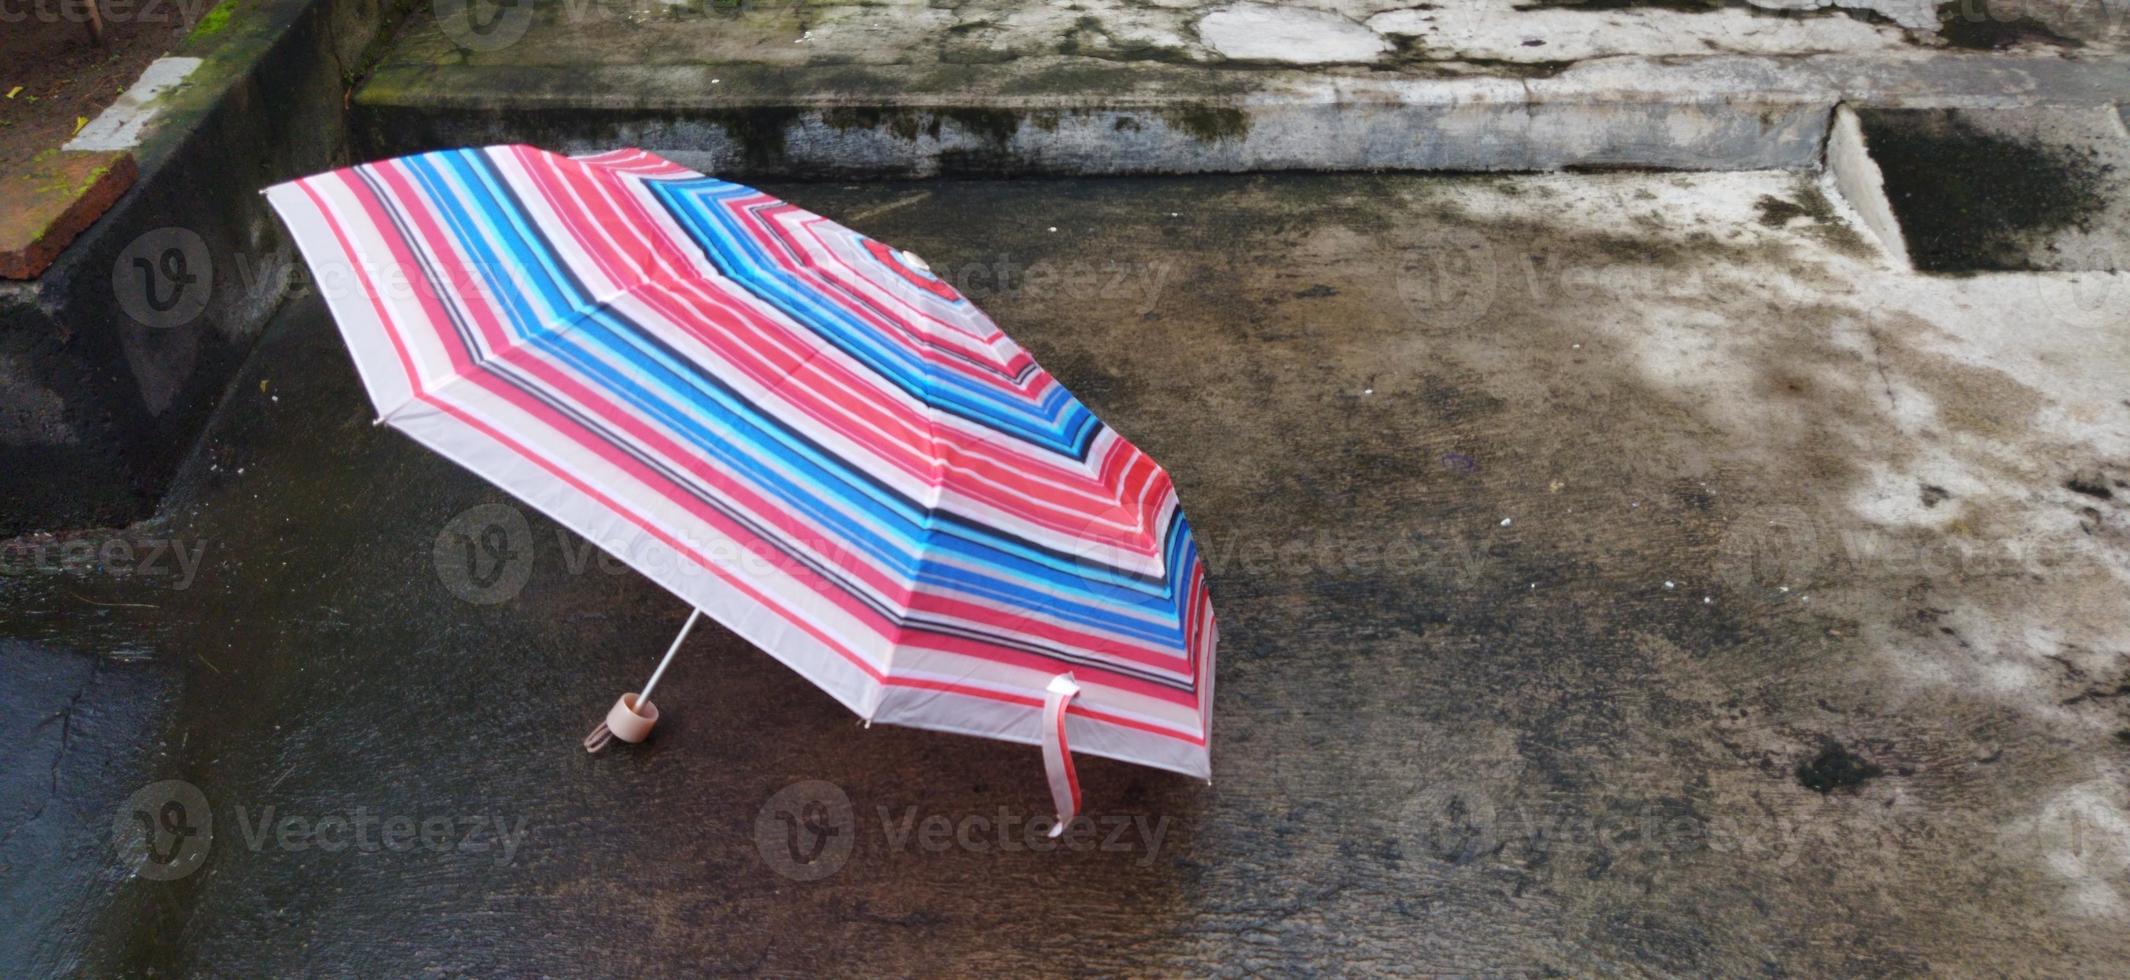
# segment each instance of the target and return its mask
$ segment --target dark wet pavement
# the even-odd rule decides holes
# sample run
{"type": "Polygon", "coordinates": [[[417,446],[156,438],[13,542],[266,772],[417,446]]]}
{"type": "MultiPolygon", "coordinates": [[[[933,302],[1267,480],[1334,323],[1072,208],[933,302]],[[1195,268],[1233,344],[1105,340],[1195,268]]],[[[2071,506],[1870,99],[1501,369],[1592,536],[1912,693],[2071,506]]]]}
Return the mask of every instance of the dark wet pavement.
{"type": "Polygon", "coordinates": [[[1984,283],[1895,276],[1834,220],[1755,221],[1755,197],[1804,194],[1792,176],[1497,179],[1349,177],[798,186],[784,195],[927,257],[1105,418],[1170,467],[1208,554],[1222,627],[1213,786],[1092,758],[1080,765],[1092,827],[1061,850],[1035,851],[1048,802],[1035,749],[860,723],[797,677],[718,629],[700,629],[660,688],[667,715],[649,744],[588,757],[578,741],[618,692],[637,683],[685,615],[680,603],[406,438],[379,428],[317,300],[295,301],[274,324],[160,518],[126,530],[16,543],[0,593],[7,693],[5,973],[249,974],[1579,972],[2082,972],[2129,956],[2130,833],[2121,786],[2130,751],[2124,604],[2125,498],[2063,489],[2069,477],[2120,488],[2130,412],[2064,354],[2130,367],[2122,337],[2037,333],[1993,369],[1954,356],[2017,303],[1984,283]],[[2039,568],[1894,561],[1953,540],[2040,548],[2039,568]],[[168,865],[113,847],[134,807],[158,820],[168,865]],[[127,798],[162,779],[195,786],[200,799],[169,820],[170,790],[127,798]]]}

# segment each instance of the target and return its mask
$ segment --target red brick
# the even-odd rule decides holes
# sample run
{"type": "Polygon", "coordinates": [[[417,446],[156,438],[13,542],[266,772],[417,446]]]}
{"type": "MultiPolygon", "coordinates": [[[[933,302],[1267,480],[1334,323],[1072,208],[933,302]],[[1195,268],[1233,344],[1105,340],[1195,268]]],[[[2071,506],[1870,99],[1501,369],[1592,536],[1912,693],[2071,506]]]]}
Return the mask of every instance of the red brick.
{"type": "Polygon", "coordinates": [[[0,278],[33,279],[49,266],[72,240],[96,220],[131,186],[137,175],[135,161],[129,152],[56,151],[43,155],[15,173],[0,175],[0,278]]]}

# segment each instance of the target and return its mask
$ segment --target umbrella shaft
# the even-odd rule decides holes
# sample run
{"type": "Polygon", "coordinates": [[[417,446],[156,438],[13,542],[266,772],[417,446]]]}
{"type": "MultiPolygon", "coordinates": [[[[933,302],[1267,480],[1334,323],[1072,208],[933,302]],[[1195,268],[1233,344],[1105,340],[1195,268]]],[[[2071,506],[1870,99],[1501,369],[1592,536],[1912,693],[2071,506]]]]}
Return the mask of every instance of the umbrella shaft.
{"type": "Polygon", "coordinates": [[[691,614],[638,696],[637,701],[639,705],[649,702],[653,690],[668,667],[702,613],[699,608],[691,611],[691,614]]]}

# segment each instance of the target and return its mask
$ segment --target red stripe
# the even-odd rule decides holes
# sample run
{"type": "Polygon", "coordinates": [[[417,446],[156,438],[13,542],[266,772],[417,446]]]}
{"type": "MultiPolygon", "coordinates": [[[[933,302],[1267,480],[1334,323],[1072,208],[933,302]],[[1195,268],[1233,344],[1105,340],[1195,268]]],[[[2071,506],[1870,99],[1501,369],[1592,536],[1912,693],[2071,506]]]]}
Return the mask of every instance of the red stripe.
{"type": "MultiPolygon", "coordinates": [[[[1020,705],[1040,710],[1046,705],[1043,696],[1031,697],[927,679],[891,676],[884,682],[890,686],[926,690],[1020,705]]],[[[1093,721],[1163,736],[1194,745],[1205,745],[1203,736],[1177,731],[1129,717],[1088,708],[1076,702],[1066,704],[1066,711],[1093,721]]]]}
{"type": "MultiPolygon", "coordinates": [[[[883,676],[877,668],[766,595],[727,573],[704,554],[662,532],[640,514],[572,475],[563,464],[522,444],[458,406],[441,400],[423,389],[401,330],[378,296],[376,284],[358,262],[347,233],[313,187],[303,188],[344,254],[357,269],[374,310],[417,397],[433,405],[480,434],[553,475],[602,508],[626,520],[710,572],[751,600],[759,603],[856,666],[876,682],[899,686],[929,688],[965,696],[1025,704],[1031,700],[978,688],[883,676]]],[[[572,397],[605,410],[602,414],[640,431],[631,435],[651,436],[672,459],[689,460],[679,448],[643,428],[641,422],[618,412],[618,407],[529,352],[509,347],[496,312],[473,298],[461,297],[482,336],[506,348],[507,360],[538,376],[547,383],[574,387],[572,397]]],[[[645,478],[649,471],[631,459],[614,457],[615,450],[602,440],[586,441],[587,432],[483,371],[469,378],[485,390],[546,423],[559,433],[569,435],[613,465],[645,478]]],[[[1098,466],[1105,475],[1121,465],[1126,482],[1136,485],[1142,514],[1159,510],[1171,494],[1165,474],[1123,440],[1118,438],[1098,466]]],[[[383,213],[383,203],[372,190],[345,171],[340,175],[377,230],[379,237],[403,269],[421,268],[383,213]]],[[[1185,621],[1187,653],[1195,680],[1202,651],[1200,641],[1209,633],[1210,609],[1204,598],[1202,565],[1195,565],[1188,580],[1190,598],[1181,605],[1191,611],[1185,621]]],[[[424,198],[413,192],[396,168],[384,166],[370,168],[399,196],[415,227],[415,233],[438,243],[452,240],[439,228],[427,207],[414,205],[424,198]]],[[[414,294],[433,330],[449,322],[439,296],[425,277],[409,276],[417,284],[414,294]]],[[[1190,737],[1140,721],[1079,708],[1082,717],[1203,745],[1203,736],[1190,737]]],[[[474,352],[464,349],[452,334],[436,331],[455,367],[463,366],[474,352]]],[[[446,275],[465,275],[470,269],[456,264],[455,253],[447,248],[434,248],[439,261],[446,263],[446,275]]],[[[707,506],[690,498],[674,501],[700,517],[722,519],[713,511],[703,514],[707,506]]],[[[734,526],[730,537],[745,547],[756,537],[734,526]]],[[[824,585],[815,576],[799,575],[793,580],[819,589],[824,585]]],[[[998,648],[981,645],[985,659],[1002,660],[998,648]]],[[[731,492],[741,488],[726,481],[720,489],[731,492]]],[[[660,487],[664,480],[645,479],[647,486],[660,487]]],[[[1041,387],[1054,383],[1037,371],[1041,387]]],[[[620,215],[612,201],[608,201],[610,214],[620,215]]],[[[1142,528],[1150,530],[1151,520],[1141,519],[1142,528]]],[[[1046,658],[1029,657],[1031,661],[1054,663],[1046,658]]],[[[558,214],[570,210],[554,202],[558,214]]],[[[768,508],[768,513],[782,514],[778,508],[768,508]]],[[[1118,678],[1136,687],[1132,678],[1118,678]]],[[[974,617],[979,622],[997,615],[974,617]]],[[[675,293],[673,301],[688,301],[675,293]]],[[[832,601],[842,590],[833,590],[832,601]]],[[[1074,794],[1077,803],[1078,789],[1075,781],[1074,794]]]]}
{"type": "Polygon", "coordinates": [[[612,512],[627,519],[671,549],[689,558],[752,600],[777,613],[789,623],[841,656],[876,681],[886,681],[886,676],[869,661],[838,643],[835,639],[775,601],[769,596],[726,572],[700,552],[661,531],[616,501],[599,492],[564,469],[454,406],[425,398],[439,408],[526,459],[534,463],[612,512]]]}
{"type": "MultiPolygon", "coordinates": [[[[983,496],[968,499],[1063,534],[1085,536],[1084,507],[1056,496],[1067,487],[1095,496],[1105,489],[1101,483],[1042,459],[1023,456],[993,465],[989,453],[964,449],[960,456],[973,465],[956,469],[1035,497],[1035,501],[983,496]],[[1038,500],[1056,508],[1047,512],[1027,509],[1038,500]],[[1047,471],[1042,479],[1031,472],[1038,466],[1047,471]]],[[[794,379],[812,390],[814,374],[798,370],[799,366],[818,364],[829,370],[823,359],[808,358],[766,369],[760,366],[761,341],[780,341],[760,316],[747,317],[749,342],[729,331],[693,329],[698,338],[716,347],[730,361],[765,386],[790,394],[794,379]]],[[[876,437],[855,428],[829,410],[854,408],[847,399],[836,399],[835,394],[874,395],[873,387],[836,364],[833,389],[812,391],[821,400],[809,402],[787,399],[795,408],[857,444],[885,448],[876,437]]],[[[884,404],[864,416],[873,425],[896,425],[912,438],[898,444],[901,454],[882,457],[913,476],[935,482],[940,478],[933,465],[938,449],[908,425],[906,410],[884,404]]],[[[592,238],[595,228],[650,223],[647,214],[624,215],[610,210],[600,212],[606,220],[588,227],[573,218],[567,218],[580,247],[615,278],[624,278],[613,264],[614,248],[604,248],[592,238]]],[[[670,301],[687,299],[665,289],[644,290],[637,298],[662,313],[670,323],[695,329],[707,312],[698,305],[692,318],[671,308],[670,301]]],[[[1110,539],[1110,545],[1148,556],[1158,543],[1143,536],[1110,539]]],[[[542,185],[558,215],[574,213],[553,198],[554,188],[542,185]]],[[[1118,439],[1135,464],[1145,457],[1118,439]]],[[[973,487],[962,481],[955,488],[965,492],[973,487]]]]}
{"type": "Polygon", "coordinates": [[[1056,721],[1056,731],[1058,748],[1070,793],[1072,809],[1076,814],[1081,809],[1082,797],[1066,734],[1065,724],[1070,703],[1070,697],[1060,707],[1056,721]]]}
{"type": "Polygon", "coordinates": [[[379,322],[383,326],[399,360],[411,393],[419,396],[423,389],[420,378],[412,365],[411,357],[398,333],[390,325],[389,317],[376,297],[376,292],[367,273],[362,268],[360,260],[338,221],[310,182],[302,182],[297,185],[310,200],[336,240],[349,264],[363,281],[365,294],[370,300],[379,322]]]}

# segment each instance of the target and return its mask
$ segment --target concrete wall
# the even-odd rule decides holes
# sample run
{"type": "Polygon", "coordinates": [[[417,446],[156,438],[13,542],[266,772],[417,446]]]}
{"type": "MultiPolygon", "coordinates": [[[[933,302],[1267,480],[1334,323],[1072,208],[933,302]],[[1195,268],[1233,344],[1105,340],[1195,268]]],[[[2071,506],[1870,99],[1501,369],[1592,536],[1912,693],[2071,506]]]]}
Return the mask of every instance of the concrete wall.
{"type": "Polygon", "coordinates": [[[348,143],[342,108],[348,85],[377,35],[398,10],[398,0],[271,0],[240,13],[185,89],[172,95],[156,128],[138,150],[139,182],[38,280],[0,289],[0,538],[28,530],[125,524],[149,512],[265,323],[286,293],[293,255],[256,191],[264,185],[345,162],[348,143]]]}
{"type": "Polygon", "coordinates": [[[1579,167],[1624,167],[1691,170],[1808,169],[1816,166],[1832,100],[1582,101],[1534,102],[1519,85],[1489,82],[1412,88],[1415,98],[1374,101],[1242,99],[1149,106],[1050,109],[863,106],[826,109],[795,103],[708,107],[514,106],[421,99],[394,101],[370,91],[352,105],[357,143],[370,156],[388,156],[465,145],[524,142],[569,153],[636,145],[703,172],[739,179],[871,179],[890,177],[1220,173],[1267,171],[1540,171],[1579,167]]]}

